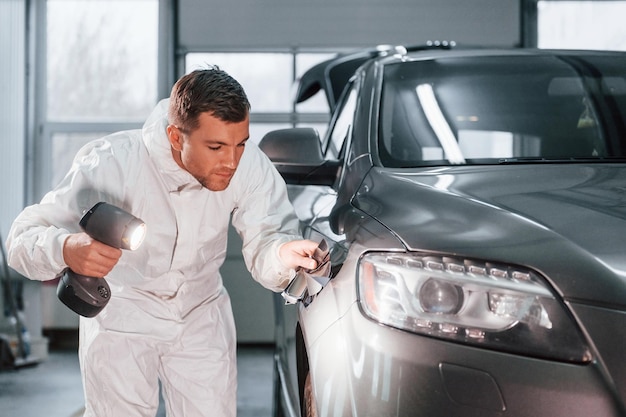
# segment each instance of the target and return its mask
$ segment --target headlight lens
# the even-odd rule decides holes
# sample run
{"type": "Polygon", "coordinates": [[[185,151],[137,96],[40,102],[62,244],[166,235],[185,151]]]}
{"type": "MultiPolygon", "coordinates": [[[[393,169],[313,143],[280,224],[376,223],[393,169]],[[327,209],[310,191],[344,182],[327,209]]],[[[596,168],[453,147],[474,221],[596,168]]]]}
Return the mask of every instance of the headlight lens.
{"type": "Polygon", "coordinates": [[[463,305],[464,295],[461,287],[455,284],[430,278],[420,287],[418,297],[419,303],[425,313],[453,314],[457,313],[463,305]]]}
{"type": "Polygon", "coordinates": [[[558,301],[540,276],[532,270],[508,265],[502,265],[473,260],[416,253],[377,253],[364,254],[359,263],[359,301],[362,311],[371,318],[381,323],[408,331],[509,352],[557,360],[582,363],[591,360],[589,350],[578,327],[563,305],[558,301]]]}

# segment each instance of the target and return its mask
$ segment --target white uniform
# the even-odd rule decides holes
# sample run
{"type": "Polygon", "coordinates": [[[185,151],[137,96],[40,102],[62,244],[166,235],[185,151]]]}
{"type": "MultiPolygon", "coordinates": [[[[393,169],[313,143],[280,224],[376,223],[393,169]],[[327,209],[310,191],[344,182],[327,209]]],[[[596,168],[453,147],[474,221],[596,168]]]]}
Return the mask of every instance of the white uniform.
{"type": "Polygon", "coordinates": [[[120,132],[89,143],[77,155],[66,178],[38,204],[26,208],[13,223],[7,242],[9,263],[15,270],[32,279],[47,280],[60,276],[67,267],[62,256],[62,245],[68,234],[81,231],[78,223],[82,213],[101,200],[116,205],[142,219],[147,224],[147,237],[137,251],[125,251],[107,279],[113,293],[109,304],[94,318],[80,317],[80,342],[79,355],[86,397],[86,417],[154,416],[158,405],[158,377],[162,382],[169,417],[236,416],[236,335],[230,302],[218,271],[225,258],[229,219],[243,239],[244,260],[253,277],[266,288],[278,291],[287,284],[294,272],[281,265],[277,248],[286,241],[300,239],[297,219],[287,198],[285,184],[270,162],[254,143],[248,142],[236,172],[226,190],[216,192],[208,190],[173,160],[165,129],[167,124],[167,100],[162,100],[140,130],[120,132]]]}

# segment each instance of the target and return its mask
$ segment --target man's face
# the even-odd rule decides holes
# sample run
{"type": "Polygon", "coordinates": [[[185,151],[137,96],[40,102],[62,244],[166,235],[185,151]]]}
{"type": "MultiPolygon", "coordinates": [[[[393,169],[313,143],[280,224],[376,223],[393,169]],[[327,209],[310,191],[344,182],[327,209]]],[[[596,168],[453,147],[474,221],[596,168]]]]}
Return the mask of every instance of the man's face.
{"type": "Polygon", "coordinates": [[[196,130],[189,132],[184,132],[174,125],[168,125],[167,132],[172,148],[173,157],[180,167],[186,170],[193,176],[205,187],[213,191],[220,191],[226,189],[235,172],[243,153],[246,142],[249,137],[249,117],[241,122],[233,123],[225,122],[213,116],[209,113],[201,113],[198,120],[200,125],[196,130]]]}

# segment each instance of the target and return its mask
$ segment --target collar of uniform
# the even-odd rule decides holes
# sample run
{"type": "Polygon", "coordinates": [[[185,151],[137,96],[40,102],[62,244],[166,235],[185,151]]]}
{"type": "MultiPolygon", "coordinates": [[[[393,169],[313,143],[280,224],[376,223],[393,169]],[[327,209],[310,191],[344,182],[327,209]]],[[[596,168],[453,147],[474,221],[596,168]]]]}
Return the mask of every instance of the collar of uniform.
{"type": "Polygon", "coordinates": [[[179,166],[173,158],[171,150],[171,146],[167,137],[166,128],[168,123],[167,116],[168,99],[159,102],[144,124],[142,131],[143,140],[149,153],[160,171],[168,189],[171,192],[180,192],[183,190],[202,188],[202,185],[190,174],[179,166]]]}
{"type": "Polygon", "coordinates": [[[171,193],[180,192],[190,190],[202,189],[202,185],[192,176],[186,171],[181,168],[176,164],[175,171],[171,171],[162,169],[161,171],[169,192],[171,193]]]}

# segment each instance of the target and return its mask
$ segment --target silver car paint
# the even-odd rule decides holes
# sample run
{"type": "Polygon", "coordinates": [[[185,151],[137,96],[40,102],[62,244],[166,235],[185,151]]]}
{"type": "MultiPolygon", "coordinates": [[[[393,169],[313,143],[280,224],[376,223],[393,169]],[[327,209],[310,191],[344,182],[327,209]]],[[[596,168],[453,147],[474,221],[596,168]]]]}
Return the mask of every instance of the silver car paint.
{"type": "MultiPolygon", "coordinates": [[[[287,329],[300,329],[277,346],[287,374],[285,382],[297,399],[298,383],[294,361],[296,346],[303,347],[310,366],[320,416],[534,416],[626,416],[626,370],[622,350],[626,343],[626,265],[622,253],[626,239],[620,230],[626,230],[626,164],[525,164],[461,167],[441,167],[401,170],[375,168],[369,154],[375,143],[359,140],[351,149],[343,174],[351,179],[337,185],[340,194],[352,196],[352,200],[335,202],[338,193],[328,187],[291,188],[295,197],[321,202],[307,213],[299,213],[307,237],[332,237],[340,253],[348,254],[334,280],[315,298],[297,306],[280,306],[287,329]],[[373,322],[361,313],[357,301],[356,274],[358,258],[367,250],[425,250],[523,265],[534,269],[552,285],[586,335],[594,358],[588,364],[573,364],[515,355],[409,333],[373,322]]],[[[376,110],[358,108],[353,137],[367,136],[377,130],[376,110]]],[[[375,77],[360,80],[365,91],[372,91],[371,102],[377,102],[375,77]]]]}

